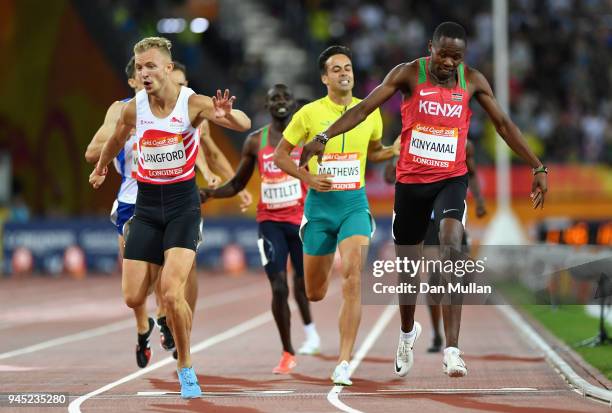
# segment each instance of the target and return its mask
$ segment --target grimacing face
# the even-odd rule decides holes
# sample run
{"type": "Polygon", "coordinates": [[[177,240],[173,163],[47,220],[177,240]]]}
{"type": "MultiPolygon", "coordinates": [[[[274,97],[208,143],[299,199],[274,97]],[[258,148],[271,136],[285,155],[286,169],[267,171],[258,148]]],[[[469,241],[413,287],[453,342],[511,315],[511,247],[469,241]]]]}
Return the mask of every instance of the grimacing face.
{"type": "Polygon", "coordinates": [[[291,91],[288,87],[276,86],[278,87],[272,87],[267,93],[265,105],[272,117],[282,119],[289,117],[295,104],[293,95],[291,91]]]}
{"type": "Polygon", "coordinates": [[[455,76],[458,66],[463,62],[466,46],[465,42],[460,39],[442,36],[439,40],[431,42],[430,40],[429,47],[431,54],[431,67],[434,74],[439,80],[445,80],[455,76]]]}
{"type": "Polygon", "coordinates": [[[148,94],[154,94],[160,90],[167,80],[172,71],[173,65],[169,56],[156,48],[151,48],[143,52],[135,54],[135,62],[136,78],[140,78],[145,89],[148,94]]]}
{"type": "Polygon", "coordinates": [[[336,54],[329,57],[325,63],[326,71],[321,77],[323,83],[329,88],[334,91],[343,92],[351,91],[354,85],[354,75],[351,61],[348,56],[341,54],[336,54]]]}

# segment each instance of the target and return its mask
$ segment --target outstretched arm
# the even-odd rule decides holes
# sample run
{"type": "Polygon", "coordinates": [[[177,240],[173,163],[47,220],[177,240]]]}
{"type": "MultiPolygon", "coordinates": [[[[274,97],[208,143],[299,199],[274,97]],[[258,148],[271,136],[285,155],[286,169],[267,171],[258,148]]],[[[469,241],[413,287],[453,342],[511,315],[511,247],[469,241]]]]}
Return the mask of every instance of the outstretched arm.
{"type": "Polygon", "coordinates": [[[96,189],[100,187],[104,181],[107,171],[107,166],[123,147],[128,138],[130,131],[135,127],[136,113],[135,99],[132,99],[124,106],[116,126],[113,134],[104,145],[97,164],[93,171],[90,175],[89,180],[90,184],[96,189]]]}
{"type": "Polygon", "coordinates": [[[199,125],[202,121],[206,119],[226,128],[239,131],[245,131],[251,128],[251,122],[249,117],[243,112],[232,107],[235,100],[235,96],[230,96],[227,88],[222,96],[221,91],[217,90],[217,95],[211,98],[207,96],[193,94],[189,99],[190,111],[195,110],[195,116],[190,116],[191,119],[195,119],[194,125],[199,125]]]}
{"type": "Polygon", "coordinates": [[[103,123],[97,131],[86,149],[85,156],[86,161],[90,163],[94,163],[98,161],[101,152],[104,145],[112,135],[114,131],[121,113],[121,111],[125,103],[120,101],[116,101],[108,109],[103,123]]]}
{"type": "MultiPolygon", "coordinates": [[[[208,165],[213,175],[218,175],[224,181],[230,180],[234,175],[234,170],[226,157],[213,140],[210,131],[210,126],[208,121],[204,121],[201,126],[200,142],[208,165]]],[[[247,189],[242,189],[238,194],[241,201],[240,208],[242,212],[247,212],[246,211],[253,201],[253,197],[247,189]]]]}
{"type": "Polygon", "coordinates": [[[241,159],[236,174],[227,182],[221,186],[215,189],[200,189],[201,202],[205,202],[209,198],[228,198],[234,196],[245,188],[254,170],[257,160],[257,146],[258,142],[255,135],[250,135],[245,141],[242,150],[241,159]]]}
{"type": "Polygon", "coordinates": [[[208,122],[204,121],[201,125],[200,130],[200,141],[203,152],[210,169],[213,173],[219,176],[224,181],[231,179],[234,175],[234,171],[231,165],[223,153],[214,142],[210,133],[210,127],[208,122]]]}
{"type": "Polygon", "coordinates": [[[487,213],[485,206],[484,199],[482,196],[480,187],[477,175],[477,171],[475,159],[474,154],[474,147],[471,141],[467,140],[466,143],[466,163],[468,171],[468,184],[469,188],[473,195],[476,202],[476,214],[479,218],[483,216],[487,213]]]}
{"type": "MultiPolygon", "coordinates": [[[[529,147],[518,128],[502,110],[496,100],[489,84],[485,77],[479,72],[470,68],[470,82],[474,88],[474,96],[489,116],[499,134],[513,151],[528,163],[532,168],[537,169],[543,166],[541,162],[529,147]]],[[[544,201],[544,195],[547,191],[547,184],[546,173],[543,172],[535,173],[532,185],[532,197],[534,209],[539,206],[543,207],[544,201]]]]}

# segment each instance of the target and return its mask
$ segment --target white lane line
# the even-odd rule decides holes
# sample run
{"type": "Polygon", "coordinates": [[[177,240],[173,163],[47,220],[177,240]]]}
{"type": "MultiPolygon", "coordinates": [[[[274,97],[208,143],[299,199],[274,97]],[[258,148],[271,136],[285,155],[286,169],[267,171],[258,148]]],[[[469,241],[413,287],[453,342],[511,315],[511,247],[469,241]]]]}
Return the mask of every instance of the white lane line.
{"type": "MultiPolygon", "coordinates": [[[[349,366],[349,376],[351,376],[383,331],[395,314],[398,306],[392,305],[388,305],[385,309],[358,350],[349,366]]],[[[342,411],[349,413],[364,413],[356,409],[352,408],[339,400],[339,395],[343,388],[343,386],[334,386],[327,395],[327,400],[334,406],[342,411]]]]}
{"type": "MultiPolygon", "coordinates": [[[[192,355],[207,348],[219,343],[233,338],[273,320],[271,310],[267,311],[259,315],[221,333],[211,337],[191,347],[191,353],[192,355]]],[[[74,400],[69,406],[69,413],[81,413],[80,407],[83,402],[90,398],[98,395],[118,386],[171,363],[177,363],[172,357],[168,357],[143,369],[137,371],[116,381],[84,395],[74,400]]],[[[338,285],[332,285],[328,292],[328,296],[336,294],[339,290],[338,285]]],[[[291,302],[289,306],[292,313],[296,310],[297,306],[295,303],[291,302]]]]}
{"type": "MultiPolygon", "coordinates": [[[[270,310],[267,311],[255,317],[225,331],[209,338],[191,347],[191,353],[192,355],[207,348],[240,335],[248,331],[256,328],[272,320],[272,316],[270,310]]],[[[148,367],[139,370],[131,374],[91,392],[79,397],[70,403],[68,411],[71,413],[81,413],[80,407],[83,402],[90,398],[98,395],[127,382],[172,363],[177,363],[172,357],[168,357],[155,363],[148,367]]]]}
{"type": "MultiPolygon", "coordinates": [[[[204,393],[202,397],[215,396],[270,396],[286,395],[295,393],[295,390],[239,390],[241,391],[219,392],[208,392],[204,393]]],[[[181,392],[165,391],[140,391],[135,394],[139,396],[151,397],[169,395],[179,395],[181,392]]]]}
{"type": "Polygon", "coordinates": [[[497,394],[502,393],[513,393],[536,392],[541,392],[541,390],[534,388],[440,388],[420,389],[417,388],[413,389],[382,389],[377,391],[390,394],[395,393],[401,393],[405,394],[414,393],[423,393],[446,394],[450,394],[493,393],[497,394]]]}
{"type": "MultiPolygon", "coordinates": [[[[77,341],[89,339],[115,332],[135,326],[135,322],[133,317],[128,319],[108,324],[103,326],[64,336],[53,339],[4,353],[0,353],[0,360],[2,360],[35,352],[77,341]]],[[[250,287],[237,289],[216,294],[209,297],[200,298],[204,303],[196,308],[196,313],[201,310],[229,303],[253,296],[262,294],[251,286],[250,287]]]]}
{"type": "Polygon", "coordinates": [[[582,396],[589,397],[596,400],[603,401],[612,408],[612,390],[605,389],[594,385],[588,382],[575,372],[569,364],[549,345],[535,329],[531,327],[513,307],[509,305],[498,305],[497,308],[528,340],[528,342],[537,347],[544,353],[547,359],[555,368],[565,380],[577,389],[582,396]]]}

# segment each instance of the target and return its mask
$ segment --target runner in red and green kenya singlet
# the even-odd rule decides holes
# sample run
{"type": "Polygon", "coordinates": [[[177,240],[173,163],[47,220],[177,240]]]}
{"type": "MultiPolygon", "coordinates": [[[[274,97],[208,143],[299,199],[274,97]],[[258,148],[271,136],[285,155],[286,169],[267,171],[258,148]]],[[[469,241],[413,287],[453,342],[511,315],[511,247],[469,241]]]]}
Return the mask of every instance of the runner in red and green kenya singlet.
{"type": "MultiPolygon", "coordinates": [[[[547,188],[546,169],[527,145],[520,131],[499,106],[485,77],[479,72],[463,63],[467,41],[465,30],[458,23],[444,22],[437,27],[429,44],[430,56],[397,66],[388,73],[381,85],[374,89],[367,98],[349,110],[326,130],[318,135],[304,147],[300,164],[304,164],[313,156],[322,154],[327,140],[351,130],[399,90],[405,98],[402,107],[402,146],[398,161],[393,220],[393,236],[398,257],[418,260],[422,255],[422,245],[433,209],[439,233],[440,246],[454,262],[460,254],[450,255],[449,251],[460,251],[463,232],[462,218],[464,210],[467,185],[465,158],[465,147],[470,114],[468,102],[473,96],[489,116],[497,131],[513,151],[533,167],[532,199],[534,208],[542,206],[547,188]]],[[[400,299],[401,330],[395,361],[395,372],[404,377],[413,365],[413,346],[421,331],[420,324],[414,321],[415,294],[401,294],[400,299]]],[[[451,377],[462,377],[468,372],[458,347],[461,305],[443,306],[446,341],[442,370],[451,377]]]]}
{"type": "Polygon", "coordinates": [[[467,171],[465,160],[465,149],[471,113],[463,62],[457,68],[458,82],[454,87],[448,88],[432,84],[427,73],[428,58],[418,58],[418,77],[416,87],[410,97],[406,98],[402,104],[401,109],[403,127],[401,137],[401,155],[397,164],[397,181],[403,183],[428,183],[465,175],[467,171]]]}
{"type": "MultiPolygon", "coordinates": [[[[269,143],[269,126],[265,126],[261,132],[260,142],[257,156],[259,173],[262,180],[260,198],[257,207],[256,221],[261,222],[265,221],[286,222],[296,225],[300,225],[303,216],[306,187],[301,181],[285,173],[274,163],[274,153],[275,147],[269,143]]],[[[301,147],[297,147],[292,151],[291,156],[297,164],[301,154],[301,147]]]]}
{"type": "MultiPolygon", "coordinates": [[[[268,90],[266,98],[266,107],[272,119],[271,123],[249,134],[244,143],[240,162],[235,176],[225,184],[215,189],[202,189],[200,193],[202,202],[209,198],[225,198],[234,196],[246,186],[257,165],[261,178],[261,189],[256,218],[258,225],[258,246],[262,263],[270,283],[272,291],[272,312],[277,325],[283,349],[280,361],[273,369],[274,374],[289,374],[296,365],[295,352],[292,344],[290,322],[291,314],[288,302],[287,261],[290,257],[295,274],[293,283],[295,296],[304,324],[306,340],[298,350],[298,354],[314,354],[319,352],[320,340],[312,320],[305,289],[302,243],[299,236],[299,229],[303,214],[306,189],[301,181],[287,174],[278,167],[274,160],[274,150],[291,118],[294,100],[291,90],[286,85],[278,84],[268,90]]],[[[298,163],[302,147],[295,147],[291,154],[291,158],[298,163]]]]}

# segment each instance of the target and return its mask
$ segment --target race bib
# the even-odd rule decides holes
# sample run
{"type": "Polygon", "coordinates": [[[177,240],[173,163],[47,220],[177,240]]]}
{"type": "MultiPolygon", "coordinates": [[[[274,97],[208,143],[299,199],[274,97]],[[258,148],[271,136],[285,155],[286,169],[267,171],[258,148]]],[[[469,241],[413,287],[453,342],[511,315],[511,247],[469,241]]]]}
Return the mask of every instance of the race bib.
{"type": "Polygon", "coordinates": [[[417,124],[413,129],[410,142],[409,153],[418,157],[430,159],[438,161],[448,161],[437,165],[449,167],[451,162],[455,162],[456,158],[458,141],[458,128],[449,128],[417,124]]]}
{"type": "Polygon", "coordinates": [[[359,189],[361,181],[361,163],[359,157],[359,153],[355,152],[353,153],[329,153],[323,155],[322,162],[319,166],[318,170],[318,174],[330,174],[334,176],[332,179],[332,190],[346,190],[359,189]]]}
{"type": "Polygon", "coordinates": [[[300,181],[294,178],[290,178],[279,182],[261,182],[261,201],[266,204],[269,209],[276,209],[296,205],[302,197],[302,190],[300,181]]]}
{"type": "Polygon", "coordinates": [[[140,159],[145,170],[149,171],[149,176],[176,176],[181,174],[186,163],[186,155],[182,135],[177,134],[149,138],[143,137],[140,142],[140,159]],[[154,171],[160,171],[164,170],[164,174],[154,171]]]}

